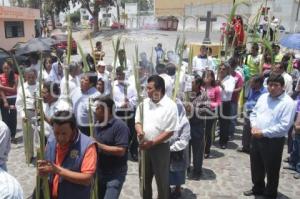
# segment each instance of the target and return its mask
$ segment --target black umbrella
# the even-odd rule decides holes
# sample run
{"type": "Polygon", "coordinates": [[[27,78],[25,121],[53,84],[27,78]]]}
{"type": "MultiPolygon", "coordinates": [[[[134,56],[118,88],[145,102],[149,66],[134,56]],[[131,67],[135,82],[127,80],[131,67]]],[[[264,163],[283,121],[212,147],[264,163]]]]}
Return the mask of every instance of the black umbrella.
{"type": "Polygon", "coordinates": [[[2,48],[0,48],[0,59],[5,59],[10,57],[10,56],[9,52],[5,50],[2,48]]]}
{"type": "Polygon", "coordinates": [[[20,45],[16,46],[16,55],[28,54],[34,52],[38,52],[51,51],[51,47],[57,43],[58,42],[53,39],[49,38],[45,38],[39,37],[40,38],[35,38],[31,39],[27,42],[23,44],[18,44],[20,45]]]}

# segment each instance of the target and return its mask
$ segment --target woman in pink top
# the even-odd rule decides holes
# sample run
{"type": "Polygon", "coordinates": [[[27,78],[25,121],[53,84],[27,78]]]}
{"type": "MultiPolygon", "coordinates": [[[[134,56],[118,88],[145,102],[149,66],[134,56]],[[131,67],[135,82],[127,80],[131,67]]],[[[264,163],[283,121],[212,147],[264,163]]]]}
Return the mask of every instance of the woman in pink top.
{"type": "Polygon", "coordinates": [[[270,72],[272,68],[272,55],[271,57],[270,53],[266,52],[265,53],[263,56],[263,62],[262,71],[263,73],[268,72],[270,72]]]}
{"type": "Polygon", "coordinates": [[[15,107],[16,96],[17,92],[18,76],[14,73],[13,66],[11,62],[5,61],[2,66],[3,73],[0,74],[0,93],[1,97],[0,104],[1,114],[3,122],[6,123],[9,128],[11,132],[11,138],[12,142],[16,142],[15,136],[16,132],[17,120],[17,113],[15,107]]]}
{"type": "Polygon", "coordinates": [[[208,114],[206,121],[205,135],[206,139],[205,152],[205,158],[209,158],[210,150],[212,142],[212,132],[214,124],[215,123],[217,118],[218,118],[217,109],[220,106],[221,102],[221,91],[220,86],[216,85],[215,76],[214,72],[212,70],[208,70],[204,72],[202,77],[204,81],[204,87],[207,93],[207,95],[210,101],[210,105],[211,113],[208,114]]]}

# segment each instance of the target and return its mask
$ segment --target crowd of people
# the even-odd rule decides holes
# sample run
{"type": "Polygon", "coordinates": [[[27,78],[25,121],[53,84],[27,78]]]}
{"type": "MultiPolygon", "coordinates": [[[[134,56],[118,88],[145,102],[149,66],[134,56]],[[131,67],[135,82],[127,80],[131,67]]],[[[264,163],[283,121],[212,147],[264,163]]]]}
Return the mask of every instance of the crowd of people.
{"type": "Polygon", "coordinates": [[[271,52],[254,42],[248,54],[237,52],[228,60],[218,59],[211,55],[212,50],[206,46],[201,46],[198,55],[189,60],[187,55],[179,65],[180,56],[173,51],[164,51],[161,43],[155,49],[157,54],[155,67],[144,52],[140,54],[137,75],[123,48],[118,51],[118,59],[111,66],[116,66],[115,70],[105,63],[105,54],[101,42],[97,42],[96,47],[88,60],[89,72],[83,72],[84,63],[72,61],[69,65],[53,54],[40,60],[39,54],[30,54],[30,61],[23,67],[22,74],[15,73],[13,64],[9,61],[4,62],[0,76],[1,112],[3,122],[0,123],[0,156],[1,176],[4,175],[14,183],[17,191],[22,195],[22,190],[14,178],[7,173],[6,161],[11,143],[16,144],[17,112],[22,119],[25,148],[26,162],[36,164],[39,176],[48,176],[51,198],[90,198],[93,182],[96,178],[100,198],[119,198],[127,172],[127,160],[138,161],[140,165],[141,196],[145,199],[152,198],[152,180],[155,175],[159,199],[176,198],[181,197],[181,185],[185,184],[185,179],[201,180],[203,161],[208,161],[211,156],[210,150],[215,138],[219,135],[219,148],[225,151],[230,141],[234,138],[237,120],[242,112],[244,123],[242,145],[237,151],[250,154],[251,172],[253,187],[250,191],[246,191],[244,195],[263,195],[270,198],[276,198],[285,137],[288,137],[289,157],[285,168],[296,170],[295,180],[300,178],[300,116],[295,115],[300,111],[300,62],[291,53],[281,54],[279,45],[274,43],[271,52]],[[44,123],[46,142],[45,159],[37,159],[37,148],[41,123],[44,123]],[[42,110],[37,104],[40,97],[43,101],[42,110]],[[20,85],[20,75],[24,78],[24,86],[20,85]],[[39,119],[43,113],[44,122],[39,119]],[[174,90],[178,90],[178,94],[174,96],[174,90]],[[42,64],[44,71],[39,71],[42,64]],[[178,82],[175,75],[179,75],[178,82]]]}

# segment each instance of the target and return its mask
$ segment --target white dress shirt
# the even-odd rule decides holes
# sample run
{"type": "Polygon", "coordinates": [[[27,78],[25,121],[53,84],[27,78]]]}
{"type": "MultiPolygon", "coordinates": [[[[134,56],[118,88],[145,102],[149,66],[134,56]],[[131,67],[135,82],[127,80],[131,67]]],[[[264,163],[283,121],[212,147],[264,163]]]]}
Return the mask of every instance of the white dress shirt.
{"type": "Polygon", "coordinates": [[[196,55],[193,59],[193,71],[197,72],[198,75],[202,76],[202,73],[207,69],[212,69],[212,64],[210,59],[206,58],[200,58],[197,56],[196,55]]]}
{"type": "Polygon", "coordinates": [[[251,114],[250,113],[250,118],[251,126],[261,129],[264,137],[272,138],[279,137],[285,137],[294,121],[295,114],[296,108],[296,103],[291,98],[291,97],[284,93],[279,96],[275,98],[271,97],[269,93],[265,93],[260,96],[251,114]]]}
{"type": "Polygon", "coordinates": [[[10,150],[10,131],[6,124],[2,121],[0,119],[0,168],[6,169],[6,164],[8,156],[8,154],[10,150]]]}
{"type": "Polygon", "coordinates": [[[283,79],[284,77],[285,84],[284,89],[286,93],[290,96],[293,94],[293,80],[292,78],[288,73],[284,72],[283,74],[282,72],[283,79]]]}
{"type": "Polygon", "coordinates": [[[3,199],[23,199],[23,192],[22,188],[17,180],[11,175],[7,172],[0,168],[0,198],[3,199]]]}
{"type": "Polygon", "coordinates": [[[97,77],[99,81],[100,77],[104,82],[104,95],[110,95],[111,87],[111,81],[109,77],[109,72],[107,71],[106,70],[104,74],[97,72],[97,77]]]}
{"type": "MultiPolygon", "coordinates": [[[[28,85],[28,83],[26,82],[24,83],[25,99],[26,105],[26,109],[30,109],[34,110],[36,108],[35,105],[35,99],[39,94],[38,88],[39,88],[38,84],[37,83],[34,85],[28,85]]],[[[18,89],[16,101],[15,105],[17,110],[21,115],[22,118],[25,118],[24,105],[23,101],[24,99],[23,93],[22,91],[22,87],[19,87],[18,89]]]]}
{"type": "MultiPolygon", "coordinates": [[[[59,100],[56,101],[50,104],[46,103],[43,103],[43,108],[45,116],[50,119],[52,118],[54,114],[58,109],[57,110],[57,105],[59,102],[59,100]]],[[[44,121],[45,133],[46,137],[47,137],[51,134],[53,133],[53,128],[48,122],[44,121]]]]}
{"type": "MultiPolygon", "coordinates": [[[[69,77],[69,82],[68,80],[69,88],[69,95],[71,99],[74,97],[76,90],[76,88],[80,87],[80,81],[78,77],[77,76],[73,77],[70,74],[69,77]]],[[[65,76],[64,76],[61,81],[60,84],[61,97],[65,97],[63,96],[67,94],[66,80],[65,76]]]]}
{"type": "Polygon", "coordinates": [[[163,74],[158,75],[164,79],[165,87],[165,92],[167,96],[171,98],[172,96],[174,85],[174,81],[171,76],[170,76],[167,74],[163,73],[163,74]]]}
{"type": "MultiPolygon", "coordinates": [[[[153,140],[159,135],[164,132],[173,132],[177,130],[179,126],[177,104],[165,95],[164,96],[158,103],[154,103],[150,98],[146,98],[143,102],[143,121],[141,120],[140,113],[140,106],[137,107],[137,109],[135,119],[135,123],[142,123],[144,134],[145,132],[145,140],[153,140]]],[[[168,139],[167,141],[164,142],[168,142],[168,139]]]]}
{"type": "Polygon", "coordinates": [[[136,105],[137,101],[137,93],[135,87],[136,86],[128,83],[130,82],[125,82],[126,86],[127,84],[127,92],[126,97],[125,94],[125,90],[124,83],[121,83],[117,80],[115,80],[113,84],[113,99],[115,103],[116,109],[117,112],[125,102],[125,97],[129,100],[129,109],[133,111],[136,105]]]}
{"type": "Polygon", "coordinates": [[[222,102],[232,101],[231,100],[233,91],[234,91],[236,81],[234,77],[230,75],[228,75],[222,80],[222,84],[224,88],[222,88],[222,94],[221,92],[222,98],[222,102]]]}

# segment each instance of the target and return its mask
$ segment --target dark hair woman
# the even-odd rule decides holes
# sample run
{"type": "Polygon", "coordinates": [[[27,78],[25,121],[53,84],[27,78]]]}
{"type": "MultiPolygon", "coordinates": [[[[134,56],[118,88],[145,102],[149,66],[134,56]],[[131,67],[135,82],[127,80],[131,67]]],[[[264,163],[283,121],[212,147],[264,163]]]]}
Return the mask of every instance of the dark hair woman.
{"type": "Polygon", "coordinates": [[[207,93],[208,98],[209,98],[211,114],[210,112],[206,120],[205,136],[206,140],[205,149],[205,158],[209,158],[210,150],[212,142],[212,134],[214,129],[213,127],[215,123],[218,116],[216,112],[217,108],[221,105],[221,91],[220,87],[216,84],[215,75],[213,71],[212,70],[208,70],[203,73],[202,78],[204,81],[204,87],[207,93]]]}
{"type": "Polygon", "coordinates": [[[13,142],[15,142],[15,138],[17,122],[17,115],[15,107],[16,96],[17,92],[18,77],[13,70],[13,67],[11,63],[7,61],[6,60],[3,64],[3,72],[0,76],[0,90],[1,98],[2,98],[0,106],[1,110],[1,114],[3,122],[5,122],[9,128],[11,132],[11,137],[13,142]]]}

